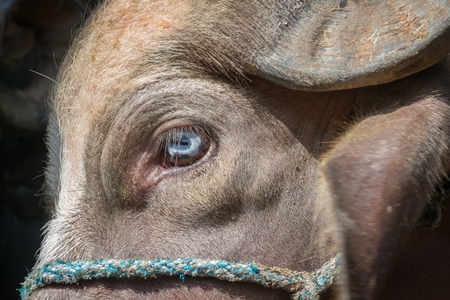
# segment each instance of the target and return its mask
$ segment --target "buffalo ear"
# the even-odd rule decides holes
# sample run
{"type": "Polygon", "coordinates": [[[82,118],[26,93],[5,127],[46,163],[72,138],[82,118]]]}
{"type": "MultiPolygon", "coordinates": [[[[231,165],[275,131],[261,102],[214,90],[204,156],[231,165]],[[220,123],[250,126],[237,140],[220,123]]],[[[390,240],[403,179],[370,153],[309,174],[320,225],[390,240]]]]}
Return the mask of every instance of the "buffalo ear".
{"type": "Polygon", "coordinates": [[[437,185],[443,177],[449,166],[448,162],[450,139],[450,107],[444,102],[429,98],[397,109],[389,113],[373,116],[363,120],[346,133],[324,159],[321,167],[332,197],[339,227],[344,255],[344,270],[345,285],[348,290],[344,298],[355,299],[376,299],[382,285],[383,277],[387,276],[390,268],[393,264],[400,249],[418,222],[437,185]]]}
{"type": "Polygon", "coordinates": [[[311,91],[321,91],[353,88],[389,82],[405,77],[429,67],[445,57],[450,51],[450,0],[393,0],[387,1],[357,0],[336,0],[324,1],[312,0],[302,1],[282,0],[270,7],[270,16],[275,20],[268,20],[265,24],[274,23],[274,35],[269,38],[268,47],[253,58],[251,63],[253,70],[248,70],[256,75],[290,88],[311,91]]]}

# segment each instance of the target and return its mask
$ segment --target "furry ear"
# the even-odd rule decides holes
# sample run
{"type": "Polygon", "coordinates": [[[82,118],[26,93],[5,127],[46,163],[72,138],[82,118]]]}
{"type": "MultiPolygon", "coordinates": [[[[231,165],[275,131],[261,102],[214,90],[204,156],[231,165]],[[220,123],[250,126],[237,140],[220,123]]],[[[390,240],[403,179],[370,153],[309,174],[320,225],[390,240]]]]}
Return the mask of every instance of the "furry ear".
{"type": "Polygon", "coordinates": [[[348,290],[344,297],[352,299],[377,299],[383,277],[387,276],[401,247],[405,242],[411,231],[417,224],[423,211],[435,188],[448,170],[448,162],[450,135],[450,107],[446,103],[432,98],[428,98],[400,108],[392,112],[367,118],[352,128],[337,144],[323,161],[322,170],[330,190],[340,230],[344,255],[344,277],[347,281],[345,285],[348,290]]]}

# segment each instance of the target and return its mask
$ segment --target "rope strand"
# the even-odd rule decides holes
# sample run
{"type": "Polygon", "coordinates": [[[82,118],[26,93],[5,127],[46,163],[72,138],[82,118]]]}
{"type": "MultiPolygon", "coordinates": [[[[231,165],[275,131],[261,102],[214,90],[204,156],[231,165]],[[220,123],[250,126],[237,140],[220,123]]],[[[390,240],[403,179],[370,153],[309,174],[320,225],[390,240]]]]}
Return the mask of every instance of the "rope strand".
{"type": "Polygon", "coordinates": [[[179,276],[183,282],[185,276],[200,277],[209,277],[232,282],[244,282],[255,283],[267,288],[282,289],[292,294],[290,299],[314,300],[319,299],[319,294],[334,283],[339,275],[339,266],[340,256],[337,255],[314,272],[297,272],[286,269],[268,267],[263,265],[255,264],[232,263],[224,260],[207,260],[195,258],[181,258],[153,259],[148,261],[138,260],[126,260],[104,259],[92,261],[83,261],[65,262],[60,260],[46,265],[41,268],[33,270],[27,277],[20,290],[21,298],[24,300],[39,288],[51,284],[75,284],[82,280],[88,280],[106,278],[155,278],[161,276],[179,276]]]}

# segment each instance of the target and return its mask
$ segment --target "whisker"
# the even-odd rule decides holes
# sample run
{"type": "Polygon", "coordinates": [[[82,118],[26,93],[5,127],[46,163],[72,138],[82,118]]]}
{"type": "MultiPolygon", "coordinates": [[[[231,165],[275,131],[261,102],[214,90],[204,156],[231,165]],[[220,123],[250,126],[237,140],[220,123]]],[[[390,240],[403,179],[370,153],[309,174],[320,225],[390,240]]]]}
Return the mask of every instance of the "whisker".
{"type": "Polygon", "coordinates": [[[312,256],[311,256],[300,261],[300,263],[303,263],[316,257],[318,256],[316,255],[312,256]]]}
{"type": "Polygon", "coordinates": [[[58,84],[55,80],[48,76],[43,74],[31,69],[28,70],[30,71],[45,78],[50,80],[51,81],[56,84],[58,84]]]}

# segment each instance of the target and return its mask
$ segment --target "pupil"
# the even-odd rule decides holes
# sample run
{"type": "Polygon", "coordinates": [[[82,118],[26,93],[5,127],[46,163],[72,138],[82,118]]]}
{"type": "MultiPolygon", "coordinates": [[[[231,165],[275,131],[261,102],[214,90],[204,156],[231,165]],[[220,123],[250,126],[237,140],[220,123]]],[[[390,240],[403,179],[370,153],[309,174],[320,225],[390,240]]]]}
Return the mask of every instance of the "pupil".
{"type": "Polygon", "coordinates": [[[188,146],[189,144],[189,140],[184,136],[183,135],[180,141],[180,145],[184,146],[188,146]]]}

